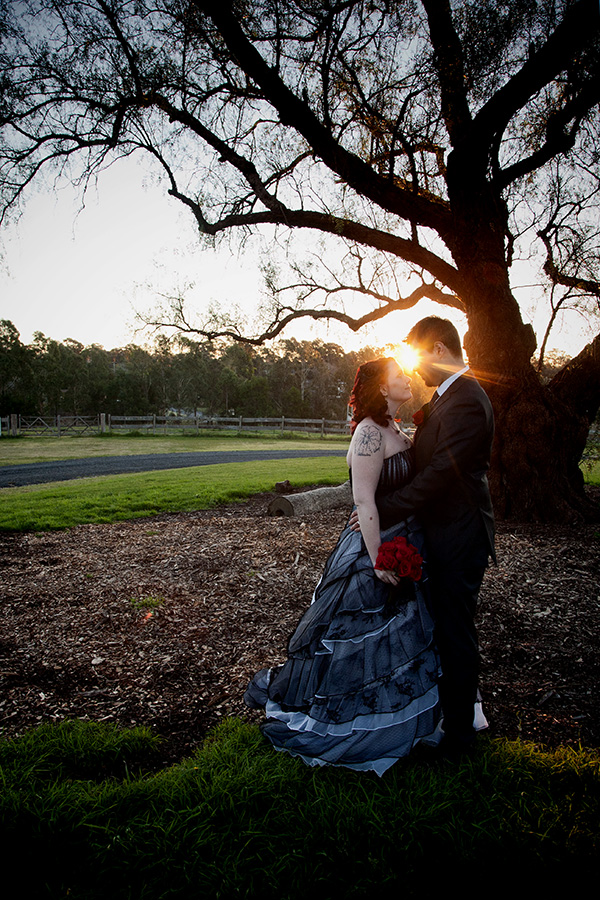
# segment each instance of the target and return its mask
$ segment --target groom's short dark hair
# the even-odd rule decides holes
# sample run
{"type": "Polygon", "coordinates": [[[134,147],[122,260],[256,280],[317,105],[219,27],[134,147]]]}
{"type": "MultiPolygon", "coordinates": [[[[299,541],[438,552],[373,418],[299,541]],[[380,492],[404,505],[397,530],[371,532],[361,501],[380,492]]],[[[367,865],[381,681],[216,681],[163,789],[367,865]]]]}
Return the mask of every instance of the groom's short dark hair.
{"type": "Polygon", "coordinates": [[[409,344],[431,351],[435,342],[438,341],[444,344],[453,356],[462,359],[462,349],[460,337],[456,328],[451,321],[437,316],[429,316],[417,322],[409,332],[405,340],[409,344]]]}

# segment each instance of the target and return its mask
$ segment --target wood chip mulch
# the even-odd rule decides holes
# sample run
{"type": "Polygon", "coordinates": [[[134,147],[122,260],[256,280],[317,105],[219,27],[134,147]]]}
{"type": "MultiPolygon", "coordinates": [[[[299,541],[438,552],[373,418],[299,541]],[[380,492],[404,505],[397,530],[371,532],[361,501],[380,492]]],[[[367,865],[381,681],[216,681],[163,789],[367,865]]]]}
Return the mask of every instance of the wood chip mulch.
{"type": "MultiPolygon", "coordinates": [[[[12,737],[37,724],[75,717],[127,726],[146,725],[164,738],[163,762],[172,762],[191,754],[211,727],[227,715],[260,721],[263,715],[245,709],[241,700],[249,678],[262,667],[283,662],[288,637],[308,604],[325,562],[348,515],[344,508],[300,518],[268,517],[267,507],[274,494],[263,494],[247,502],[212,511],[166,515],[114,524],[81,526],[62,532],[0,535],[0,735],[12,737]]],[[[493,735],[528,740],[548,746],[579,744],[600,747],[600,525],[545,526],[498,524],[498,566],[489,569],[481,593],[479,617],[484,705],[493,735]]]]}

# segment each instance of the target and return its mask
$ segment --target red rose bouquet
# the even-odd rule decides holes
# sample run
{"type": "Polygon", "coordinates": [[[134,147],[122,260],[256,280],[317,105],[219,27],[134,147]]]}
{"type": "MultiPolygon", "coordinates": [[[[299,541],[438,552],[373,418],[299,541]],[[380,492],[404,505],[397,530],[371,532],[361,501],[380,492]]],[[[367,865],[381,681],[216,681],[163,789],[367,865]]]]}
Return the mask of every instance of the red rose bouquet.
{"type": "Polygon", "coordinates": [[[375,565],[375,569],[383,569],[393,571],[400,577],[406,577],[416,581],[420,580],[422,573],[422,567],[423,559],[415,546],[409,543],[405,537],[397,536],[390,541],[382,543],[379,549],[375,565]]]}
{"type": "Polygon", "coordinates": [[[417,427],[425,423],[426,417],[425,412],[423,408],[421,408],[414,413],[412,417],[414,423],[417,427]]]}

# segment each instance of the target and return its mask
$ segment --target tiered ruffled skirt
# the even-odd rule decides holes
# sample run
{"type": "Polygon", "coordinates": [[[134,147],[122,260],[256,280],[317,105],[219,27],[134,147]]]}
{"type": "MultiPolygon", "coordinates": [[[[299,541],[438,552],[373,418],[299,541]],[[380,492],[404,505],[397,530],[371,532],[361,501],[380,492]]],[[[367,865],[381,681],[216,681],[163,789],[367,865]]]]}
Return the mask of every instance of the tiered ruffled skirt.
{"type": "MultiPolygon", "coordinates": [[[[440,709],[437,687],[439,664],[433,641],[433,624],[425,602],[426,574],[417,584],[404,578],[402,587],[393,588],[377,579],[360,534],[346,527],[328,561],[309,608],[289,642],[287,662],[279,668],[261,670],[252,681],[244,698],[249,706],[266,710],[267,720],[260,728],[276,749],[301,757],[307,765],[338,765],[360,770],[373,770],[380,775],[421,740],[434,744],[439,738],[440,709]]],[[[382,533],[382,542],[402,533],[422,551],[422,535],[404,523],[382,533]]]]}

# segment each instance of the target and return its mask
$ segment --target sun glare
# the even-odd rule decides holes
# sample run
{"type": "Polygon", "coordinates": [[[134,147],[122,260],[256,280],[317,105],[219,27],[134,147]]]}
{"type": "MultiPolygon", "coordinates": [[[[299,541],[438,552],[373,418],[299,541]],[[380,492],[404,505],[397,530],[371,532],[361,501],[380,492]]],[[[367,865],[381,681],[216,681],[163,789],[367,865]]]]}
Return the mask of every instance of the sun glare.
{"type": "Polygon", "coordinates": [[[413,372],[418,363],[418,353],[408,345],[404,343],[395,346],[393,353],[394,357],[402,369],[407,373],[413,372]]]}

